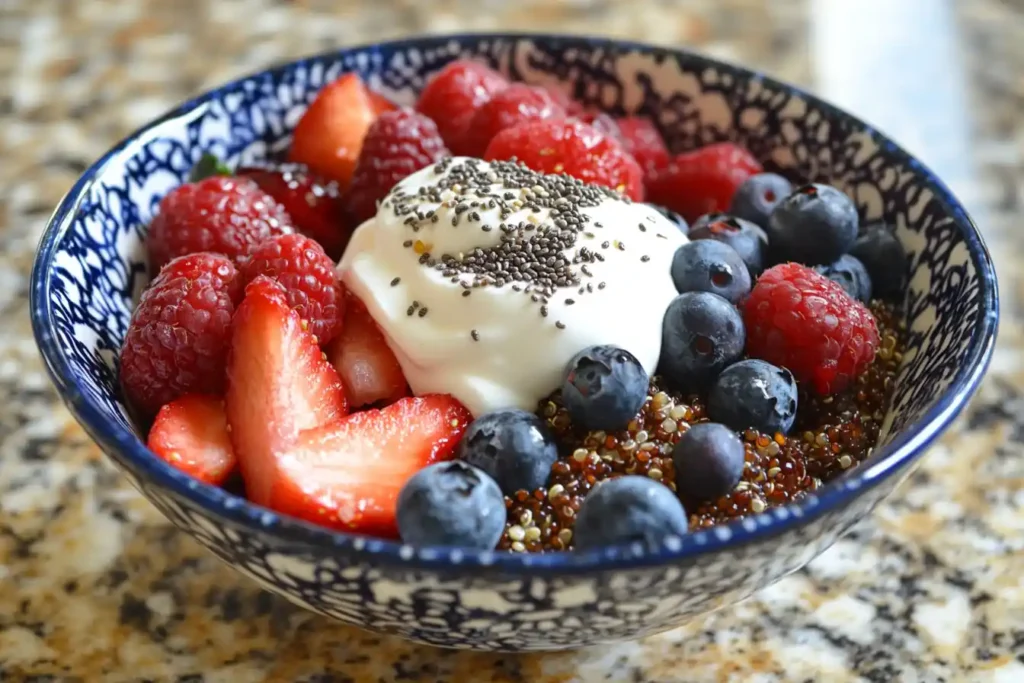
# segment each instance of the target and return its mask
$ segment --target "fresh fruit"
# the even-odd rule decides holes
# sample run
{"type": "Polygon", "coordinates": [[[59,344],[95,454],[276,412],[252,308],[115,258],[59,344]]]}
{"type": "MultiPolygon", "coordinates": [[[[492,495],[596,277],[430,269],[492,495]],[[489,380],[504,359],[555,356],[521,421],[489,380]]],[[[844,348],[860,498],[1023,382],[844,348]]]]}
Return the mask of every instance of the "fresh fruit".
{"type": "Polygon", "coordinates": [[[672,457],[676,473],[676,490],[681,496],[702,501],[712,501],[730,492],[742,478],[745,461],[745,448],[738,434],[727,426],[715,423],[700,423],[691,427],[680,438],[673,450],[672,457]]]}
{"type": "Polygon", "coordinates": [[[147,445],[154,453],[177,469],[207,484],[221,485],[235,469],[236,463],[229,437],[223,401],[220,397],[197,394],[189,394],[180,397],[160,409],[149,432],[147,445]]]}
{"type": "Polygon", "coordinates": [[[577,353],[568,363],[565,370],[561,392],[562,400],[574,424],[581,429],[612,432],[624,429],[637,414],[644,402],[649,384],[648,374],[634,355],[624,349],[608,345],[589,347],[577,353]]]}
{"type": "Polygon", "coordinates": [[[772,212],[777,205],[792,193],[792,184],[783,176],[773,173],[759,173],[748,178],[740,185],[733,197],[728,210],[729,214],[748,221],[762,227],[766,225],[772,212]]]}
{"type": "MultiPolygon", "coordinates": [[[[396,505],[401,489],[416,473],[433,464],[451,459],[459,439],[472,418],[462,404],[448,395],[433,394],[402,399],[382,409],[365,410],[301,433],[296,443],[269,462],[261,475],[271,495],[263,504],[279,512],[335,529],[385,538],[397,538],[396,505]]],[[[485,518],[484,510],[475,510],[476,517],[485,518]]],[[[502,525],[504,521],[504,503],[500,506],[502,525]]],[[[501,493],[494,484],[494,490],[500,499],[501,493]]]]}
{"type": "Polygon", "coordinates": [[[416,110],[432,119],[437,125],[442,139],[452,150],[456,149],[475,112],[494,95],[507,87],[509,83],[501,74],[479,63],[466,60],[457,60],[450,63],[430,80],[423,89],[416,104],[416,110]]]}
{"type": "Polygon", "coordinates": [[[541,419],[531,412],[518,409],[504,409],[481,415],[474,420],[464,435],[458,449],[458,457],[483,471],[497,482],[503,493],[511,497],[521,490],[530,491],[545,487],[551,472],[551,467],[558,458],[558,447],[553,435],[541,419]]]}
{"type": "Polygon", "coordinates": [[[892,300],[902,296],[907,276],[907,259],[906,252],[889,227],[883,224],[874,224],[866,227],[863,233],[855,242],[850,253],[861,261],[870,277],[874,295],[886,299],[892,300]]]}
{"type": "Polygon", "coordinates": [[[707,292],[689,292],[678,295],[669,305],[664,320],[659,372],[670,383],[680,391],[695,392],[707,386],[723,370],[738,359],[743,352],[745,333],[743,320],[735,307],[718,295],[707,292]]]}
{"type": "Polygon", "coordinates": [[[317,173],[338,183],[342,191],[348,186],[360,152],[366,132],[378,115],[391,107],[382,97],[374,97],[358,75],[350,73],[342,76],[321,89],[300,119],[295,129],[288,160],[305,165],[317,173]]]}
{"type": "Polygon", "coordinates": [[[454,154],[465,156],[482,157],[494,136],[501,131],[527,122],[565,116],[565,109],[555,101],[546,89],[515,82],[496,94],[477,109],[462,136],[453,147],[454,154]]]}
{"type": "Polygon", "coordinates": [[[167,264],[143,293],[131,319],[120,356],[120,381],[128,402],[145,418],[150,418],[164,405],[186,394],[199,393],[218,395],[223,394],[225,360],[227,356],[231,321],[240,290],[235,267],[227,257],[208,253],[198,253],[176,258],[167,264]]]}
{"type": "Polygon", "coordinates": [[[246,283],[262,275],[277,281],[285,290],[288,302],[320,344],[327,344],[340,332],[344,315],[345,301],[343,290],[334,268],[334,263],[315,240],[303,235],[293,234],[271,238],[257,248],[241,270],[246,283]]]}
{"type": "Polygon", "coordinates": [[[434,122],[422,114],[408,109],[402,109],[381,115],[367,131],[346,199],[347,211],[354,226],[376,215],[378,202],[401,180],[414,172],[433,164],[449,154],[434,122]]]}
{"type": "Polygon", "coordinates": [[[667,207],[681,214],[688,221],[693,221],[703,214],[716,211],[725,211],[729,206],[736,191],[747,178],[762,171],[761,165],[748,151],[731,143],[716,143],[696,150],[677,155],[666,164],[648,176],[646,183],[648,200],[667,207]]]}
{"type": "Polygon", "coordinates": [[[845,254],[831,264],[815,267],[816,271],[838,284],[852,297],[864,303],[870,302],[872,295],[872,284],[871,279],[863,263],[853,255],[845,254]]]}
{"type": "Polygon", "coordinates": [[[831,186],[820,184],[808,184],[800,187],[776,206],[765,228],[775,261],[794,261],[811,266],[831,263],[850,250],[857,238],[859,222],[856,207],[846,194],[831,186]]]}
{"type": "Polygon", "coordinates": [[[795,420],[798,404],[798,393],[795,379],[790,371],[757,359],[746,359],[729,366],[717,378],[710,391],[708,399],[708,413],[711,419],[739,432],[752,428],[766,434],[788,433],[795,420]]]}
{"type": "Polygon", "coordinates": [[[664,207],[654,204],[647,203],[650,206],[676,226],[684,235],[689,235],[690,227],[687,221],[677,213],[664,207]]]}
{"type": "Polygon", "coordinates": [[[747,350],[749,355],[789,369],[798,380],[820,395],[826,396],[845,389],[872,361],[880,341],[875,319],[865,306],[848,295],[842,287],[808,267],[793,262],[772,267],[761,275],[742,307],[747,333],[747,350]]]}
{"type": "Polygon", "coordinates": [[[573,531],[576,549],[580,551],[593,550],[605,546],[641,543],[649,547],[656,547],[668,536],[680,537],[688,533],[688,517],[685,509],[670,488],[648,477],[636,475],[626,475],[600,483],[584,499],[577,515],[573,531]]]}
{"type": "Polygon", "coordinates": [[[172,190],[161,200],[158,213],[150,223],[146,242],[151,272],[156,272],[174,257],[201,252],[221,253],[237,262],[270,236],[293,232],[291,218],[280,204],[250,179],[219,176],[212,176],[196,182],[186,183],[172,190]]]}
{"type": "Polygon", "coordinates": [[[616,120],[624,148],[634,157],[644,172],[645,176],[655,170],[668,164],[670,156],[663,138],[652,120],[648,118],[639,116],[623,117],[616,120]]]}
{"type": "Polygon", "coordinates": [[[491,141],[484,155],[486,160],[506,160],[517,159],[533,170],[544,173],[564,173],[586,182],[609,187],[637,201],[643,200],[642,172],[637,163],[616,140],[579,121],[548,119],[529,122],[500,132],[491,141]]]}
{"type": "Polygon", "coordinates": [[[249,498],[259,504],[272,507],[278,462],[294,445],[299,435],[307,430],[327,424],[347,413],[344,391],[337,373],[324,358],[312,334],[305,329],[298,314],[290,308],[284,287],[269,278],[261,276],[249,283],[231,325],[231,350],[227,364],[227,388],[225,407],[233,445],[249,498]]]}
{"type": "Polygon", "coordinates": [[[600,111],[583,111],[571,118],[590,126],[602,134],[622,144],[622,132],[619,127],[617,120],[608,114],[600,111]]]}
{"type": "Polygon", "coordinates": [[[714,293],[735,304],[748,294],[751,288],[751,279],[746,265],[734,249],[723,242],[711,240],[699,240],[682,244],[674,255],[671,265],[671,273],[677,292],[703,291],[714,293]]]}
{"type": "Polygon", "coordinates": [[[755,279],[763,270],[766,265],[768,254],[768,243],[767,236],[761,228],[749,221],[719,213],[702,216],[692,227],[689,234],[690,240],[716,240],[733,248],[745,263],[751,279],[755,279]]]}
{"type": "Polygon", "coordinates": [[[392,402],[408,394],[408,387],[400,365],[390,349],[384,336],[362,303],[351,294],[346,301],[346,312],[341,334],[326,350],[327,356],[341,378],[349,405],[355,408],[379,402],[392,402]]]}
{"type": "Polygon", "coordinates": [[[454,461],[433,464],[415,473],[405,484],[397,498],[397,525],[402,542],[420,546],[444,546],[483,550],[493,549],[503,533],[506,517],[504,498],[497,484],[487,473],[464,462],[454,461]]]}
{"type": "Polygon", "coordinates": [[[316,240],[332,258],[339,259],[351,234],[350,226],[346,222],[340,190],[337,183],[320,176],[302,164],[269,164],[251,165],[239,169],[237,174],[251,179],[285,208],[297,231],[316,240]]]}

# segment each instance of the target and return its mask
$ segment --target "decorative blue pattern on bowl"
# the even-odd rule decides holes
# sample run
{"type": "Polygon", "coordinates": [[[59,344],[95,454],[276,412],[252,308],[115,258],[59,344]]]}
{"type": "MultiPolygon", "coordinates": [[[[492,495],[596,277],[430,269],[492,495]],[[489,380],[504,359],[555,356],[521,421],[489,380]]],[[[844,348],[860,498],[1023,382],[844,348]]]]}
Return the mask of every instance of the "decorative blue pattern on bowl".
{"type": "Polygon", "coordinates": [[[236,81],[188,103],[127,139],[87,171],[58,208],[43,238],[32,279],[32,308],[37,339],[59,392],[76,418],[140,491],[173,522],[239,570],[292,601],[345,622],[438,645],[486,650],[556,649],[634,638],[664,630],[744,597],[806,564],[891,492],[974,392],[990,358],[997,325],[997,291],[992,264],[977,230],[948,190],[916,161],[868,126],[802,92],[753,73],[680,51],[598,39],[508,34],[422,38],[340,51],[279,67],[236,81]],[[655,117],[675,150],[726,139],[746,145],[769,166],[797,176],[833,183],[854,196],[864,219],[886,219],[909,252],[910,285],[905,300],[910,338],[878,449],[868,463],[796,504],[683,538],[669,538],[659,549],[611,548],[601,552],[530,555],[413,548],[390,542],[333,533],[273,513],[179,473],[149,453],[121,403],[116,384],[117,353],[136,297],[146,281],[142,244],[146,224],[164,193],[183,181],[203,151],[212,151],[232,161],[257,160],[287,144],[290,130],[319,87],[345,71],[356,71],[375,87],[407,104],[431,74],[458,56],[479,58],[518,80],[559,85],[580,100],[618,114],[638,112],[655,117]]]}

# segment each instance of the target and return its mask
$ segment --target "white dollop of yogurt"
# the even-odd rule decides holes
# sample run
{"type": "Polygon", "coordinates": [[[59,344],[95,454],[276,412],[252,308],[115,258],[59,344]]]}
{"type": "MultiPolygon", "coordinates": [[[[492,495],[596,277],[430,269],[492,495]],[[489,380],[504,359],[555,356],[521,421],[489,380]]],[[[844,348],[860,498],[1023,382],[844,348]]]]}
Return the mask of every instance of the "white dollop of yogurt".
{"type": "Polygon", "coordinates": [[[676,293],[669,269],[676,249],[688,240],[676,226],[652,208],[624,200],[616,193],[562,176],[541,175],[514,163],[455,157],[410,175],[390,191],[375,216],[356,230],[338,267],[344,284],[363,301],[387,338],[414,393],[450,393],[476,415],[511,406],[534,411],[539,401],[559,388],[567,362],[578,352],[591,345],[610,344],[629,350],[651,374],[659,359],[664,313],[676,293]]]}

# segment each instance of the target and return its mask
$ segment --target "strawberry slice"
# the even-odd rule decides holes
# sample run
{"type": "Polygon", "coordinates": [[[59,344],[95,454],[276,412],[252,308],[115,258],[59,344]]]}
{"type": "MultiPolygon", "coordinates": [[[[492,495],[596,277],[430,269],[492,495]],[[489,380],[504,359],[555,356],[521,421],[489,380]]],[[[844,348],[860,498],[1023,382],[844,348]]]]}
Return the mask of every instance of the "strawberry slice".
{"type": "Polygon", "coordinates": [[[436,394],[404,398],[384,408],[358,412],[324,426],[302,433],[294,447],[275,460],[271,496],[266,505],[279,512],[335,529],[386,538],[398,538],[395,516],[397,495],[407,480],[423,467],[453,458],[455,449],[472,416],[460,402],[448,395],[436,394]]]}
{"type": "Polygon", "coordinates": [[[221,485],[234,470],[237,464],[229,437],[223,399],[219,397],[197,394],[189,394],[180,397],[159,410],[149,434],[147,446],[159,457],[181,471],[207,484],[221,485]]]}
{"type": "Polygon", "coordinates": [[[290,161],[304,164],[316,172],[338,183],[343,190],[347,187],[357,161],[366,132],[381,111],[392,105],[382,96],[375,97],[357,74],[346,74],[323,87],[300,119],[295,129],[289,155],[290,161]]]}
{"type": "Polygon", "coordinates": [[[353,295],[347,294],[346,311],[341,333],[326,349],[326,355],[340,376],[348,402],[354,408],[379,402],[390,403],[408,394],[408,385],[398,361],[388,345],[384,336],[360,300],[353,295]]]}
{"type": "Polygon", "coordinates": [[[270,498],[275,477],[275,463],[280,454],[292,447],[301,431],[321,426],[347,414],[347,407],[342,383],[333,367],[326,361],[312,334],[305,330],[298,315],[289,306],[284,289],[273,280],[260,275],[247,286],[245,296],[232,321],[232,338],[227,370],[226,412],[232,441],[249,497],[258,504],[266,505],[270,498]]]}

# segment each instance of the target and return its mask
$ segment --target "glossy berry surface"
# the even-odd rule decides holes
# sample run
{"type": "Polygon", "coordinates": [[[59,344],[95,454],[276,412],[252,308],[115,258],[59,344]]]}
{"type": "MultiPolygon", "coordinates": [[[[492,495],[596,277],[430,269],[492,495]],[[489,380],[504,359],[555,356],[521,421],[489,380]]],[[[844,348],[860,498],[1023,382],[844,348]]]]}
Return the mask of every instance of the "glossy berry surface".
{"type": "Polygon", "coordinates": [[[663,138],[652,120],[646,117],[638,116],[618,118],[616,122],[620,132],[620,137],[626,150],[634,157],[644,171],[645,175],[668,164],[670,156],[663,138]]]}
{"type": "Polygon", "coordinates": [[[625,475],[599,484],[584,499],[576,518],[573,535],[577,550],[585,551],[613,545],[641,543],[649,547],[657,546],[666,536],[684,536],[688,530],[688,517],[685,509],[671,489],[649,477],[634,475],[625,475]]]}
{"type": "Polygon", "coordinates": [[[558,457],[558,447],[553,435],[541,419],[533,413],[518,409],[504,409],[481,415],[472,422],[464,434],[457,451],[457,457],[482,470],[497,482],[505,495],[512,496],[520,490],[532,491],[545,486],[551,473],[551,467],[558,457]]]}
{"type": "Polygon", "coordinates": [[[397,498],[396,519],[400,537],[406,543],[423,546],[439,545],[484,550],[494,548],[503,532],[506,518],[504,497],[496,482],[481,470],[461,461],[435,463],[417,472],[404,485],[397,498]]]}
{"type": "Polygon", "coordinates": [[[751,288],[751,281],[746,265],[735,250],[724,243],[712,240],[697,240],[681,245],[674,255],[671,265],[671,274],[677,291],[681,293],[697,291],[710,292],[718,295],[735,304],[748,294],[751,288]]]}
{"type": "Polygon", "coordinates": [[[680,214],[659,205],[647,203],[647,205],[651,207],[677,227],[683,235],[689,235],[690,227],[687,221],[680,214]]]}
{"type": "Polygon", "coordinates": [[[906,252],[889,227],[883,224],[875,224],[866,227],[863,234],[856,241],[849,252],[862,262],[870,276],[874,295],[887,300],[898,300],[902,295],[906,284],[907,262],[906,252]]]}
{"type": "Polygon", "coordinates": [[[728,213],[734,216],[751,222],[762,227],[766,225],[772,212],[777,205],[792,193],[792,184],[783,176],[773,173],[759,173],[746,179],[733,196],[728,213]]]}
{"type": "Polygon", "coordinates": [[[708,397],[708,412],[711,419],[739,432],[754,429],[766,434],[788,433],[795,421],[798,404],[798,389],[795,379],[790,371],[758,359],[746,359],[729,366],[715,380],[708,397]]]}
{"type": "Polygon", "coordinates": [[[752,279],[757,277],[767,265],[768,249],[768,241],[765,232],[751,221],[720,213],[703,215],[692,227],[689,234],[690,240],[714,240],[727,245],[737,252],[747,267],[748,273],[752,279]]]}
{"type": "Polygon", "coordinates": [[[725,211],[731,203],[734,194],[746,179],[763,170],[761,164],[746,150],[731,143],[717,143],[672,157],[668,163],[649,175],[646,180],[647,196],[650,201],[667,207],[679,213],[690,222],[707,212],[725,211]]]}
{"type": "Polygon", "coordinates": [[[672,458],[676,474],[676,490],[681,496],[702,501],[712,501],[729,493],[742,478],[745,459],[745,448],[738,434],[732,428],[716,423],[701,423],[691,427],[679,440],[673,450],[672,458]]]}
{"type": "Polygon", "coordinates": [[[477,109],[494,95],[509,86],[508,82],[502,75],[480,63],[464,60],[457,60],[450,63],[427,82],[416,103],[416,109],[436,123],[441,137],[447,145],[456,148],[477,109]]]}
{"type": "Polygon", "coordinates": [[[845,254],[834,262],[827,265],[814,267],[816,271],[838,284],[852,297],[864,303],[870,302],[872,298],[872,281],[863,263],[857,258],[849,254],[845,254]]]}
{"type": "Polygon", "coordinates": [[[743,354],[745,333],[743,320],[735,307],[720,296],[707,292],[687,292],[673,299],[665,314],[659,371],[676,389],[686,392],[695,392],[705,387],[723,370],[743,354]]]}
{"type": "Polygon", "coordinates": [[[831,263],[850,250],[858,234],[859,221],[856,207],[848,196],[836,188],[821,184],[808,184],[797,188],[792,194],[777,205],[765,227],[776,262],[793,261],[811,266],[831,263]]]}
{"type": "Polygon", "coordinates": [[[515,83],[497,93],[476,111],[462,137],[454,148],[453,153],[465,156],[482,157],[493,137],[503,130],[531,121],[535,121],[565,116],[565,109],[545,89],[520,83],[515,83]]]}
{"type": "Polygon", "coordinates": [[[562,387],[562,399],[574,423],[585,429],[615,431],[623,429],[638,414],[646,396],[649,383],[648,375],[638,360],[629,352],[616,346],[604,345],[588,347],[576,354],[568,363],[565,370],[562,387]]]}

